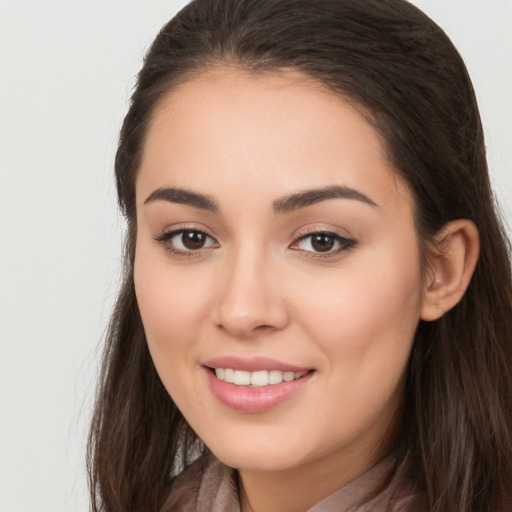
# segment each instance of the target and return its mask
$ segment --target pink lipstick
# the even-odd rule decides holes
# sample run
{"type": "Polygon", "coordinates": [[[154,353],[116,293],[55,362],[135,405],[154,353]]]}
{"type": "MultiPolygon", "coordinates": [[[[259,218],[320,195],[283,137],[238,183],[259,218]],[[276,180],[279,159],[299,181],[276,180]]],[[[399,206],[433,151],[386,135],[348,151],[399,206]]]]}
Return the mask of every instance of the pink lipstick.
{"type": "Polygon", "coordinates": [[[264,412],[291,398],[302,390],[311,379],[314,373],[313,369],[288,364],[273,359],[261,357],[246,359],[230,356],[208,360],[203,364],[210,388],[214,396],[222,403],[232,409],[243,412],[252,413],[264,412]]]}

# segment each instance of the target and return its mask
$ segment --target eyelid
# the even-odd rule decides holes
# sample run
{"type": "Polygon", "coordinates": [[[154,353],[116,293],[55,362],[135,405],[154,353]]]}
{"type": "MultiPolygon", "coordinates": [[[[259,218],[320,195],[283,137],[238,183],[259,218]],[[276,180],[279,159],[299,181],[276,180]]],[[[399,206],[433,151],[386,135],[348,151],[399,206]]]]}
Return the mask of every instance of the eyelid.
{"type": "Polygon", "coordinates": [[[357,244],[357,240],[350,235],[348,236],[340,234],[337,230],[330,227],[322,226],[315,226],[313,227],[308,227],[305,229],[299,230],[294,236],[293,241],[289,247],[294,250],[307,254],[315,258],[323,258],[334,257],[353,248],[357,244]],[[336,249],[323,252],[319,251],[313,251],[297,248],[298,243],[314,235],[327,235],[335,239],[335,241],[340,245],[336,249]]]}
{"type": "Polygon", "coordinates": [[[350,239],[354,239],[354,235],[347,229],[340,226],[334,225],[329,223],[319,222],[313,222],[303,226],[295,230],[292,236],[293,239],[298,239],[305,236],[314,234],[319,233],[329,233],[340,237],[348,240],[350,239]]]}
{"type": "MultiPolygon", "coordinates": [[[[293,235],[293,240],[288,247],[293,250],[306,254],[307,256],[319,259],[324,258],[334,257],[353,248],[358,243],[351,235],[347,236],[340,233],[341,229],[323,225],[303,227],[293,235]],[[326,235],[332,237],[337,245],[335,249],[331,249],[324,251],[320,251],[310,250],[298,247],[300,242],[315,235],[326,235]]],[[[194,225],[188,225],[184,224],[166,228],[152,238],[166,250],[175,256],[189,257],[202,256],[207,251],[221,246],[216,238],[205,227],[194,225]],[[172,238],[188,231],[199,233],[205,236],[209,245],[193,249],[180,248],[170,242],[172,238]]]]}
{"type": "Polygon", "coordinates": [[[205,251],[209,251],[213,248],[218,248],[220,245],[214,236],[211,235],[205,228],[188,225],[182,225],[180,226],[174,226],[171,228],[167,228],[163,230],[157,235],[153,237],[155,241],[163,246],[165,250],[166,250],[175,256],[191,257],[204,255],[205,251]],[[170,243],[170,242],[174,237],[184,233],[185,232],[193,232],[202,234],[213,243],[205,247],[201,247],[197,249],[181,249],[170,243]]]}

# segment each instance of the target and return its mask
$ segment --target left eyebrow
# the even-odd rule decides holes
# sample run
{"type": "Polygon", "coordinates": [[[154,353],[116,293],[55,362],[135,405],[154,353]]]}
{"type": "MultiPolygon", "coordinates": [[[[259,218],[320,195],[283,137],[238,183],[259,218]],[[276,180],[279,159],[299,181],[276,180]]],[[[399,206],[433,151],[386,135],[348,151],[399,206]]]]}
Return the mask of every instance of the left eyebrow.
{"type": "Polygon", "coordinates": [[[379,207],[371,198],[359,191],[349,187],[333,185],[317,189],[303,191],[280,198],[273,203],[273,209],[276,214],[283,214],[307,207],[320,202],[331,199],[346,199],[359,201],[374,207],[379,207]]]}

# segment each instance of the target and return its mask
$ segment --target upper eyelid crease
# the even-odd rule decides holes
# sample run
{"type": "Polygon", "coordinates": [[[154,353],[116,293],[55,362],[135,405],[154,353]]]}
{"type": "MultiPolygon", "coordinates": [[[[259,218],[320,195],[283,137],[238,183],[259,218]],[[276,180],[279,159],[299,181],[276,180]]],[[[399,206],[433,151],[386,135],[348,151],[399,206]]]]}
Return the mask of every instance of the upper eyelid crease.
{"type": "Polygon", "coordinates": [[[153,237],[156,241],[160,241],[171,238],[176,235],[181,234],[185,232],[197,232],[202,234],[218,243],[214,237],[206,232],[205,230],[185,227],[186,228],[180,228],[164,231],[160,234],[153,237]]]}

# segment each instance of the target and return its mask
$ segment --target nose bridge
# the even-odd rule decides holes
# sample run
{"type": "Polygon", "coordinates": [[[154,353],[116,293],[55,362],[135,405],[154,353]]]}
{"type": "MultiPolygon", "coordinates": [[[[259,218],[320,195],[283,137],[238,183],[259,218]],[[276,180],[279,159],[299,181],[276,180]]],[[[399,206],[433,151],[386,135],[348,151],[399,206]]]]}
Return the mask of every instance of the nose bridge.
{"type": "Polygon", "coordinates": [[[225,267],[222,277],[223,281],[219,287],[216,309],[216,324],[238,337],[248,337],[259,328],[275,329],[285,327],[288,317],[285,304],[279,288],[276,284],[277,272],[276,266],[270,253],[258,247],[254,241],[240,245],[231,251],[225,262],[225,267]]]}

